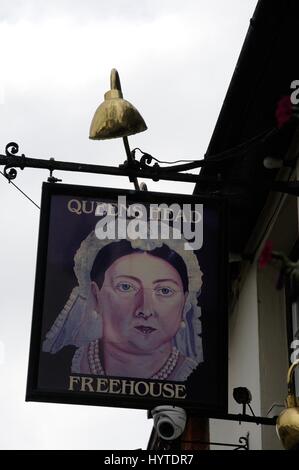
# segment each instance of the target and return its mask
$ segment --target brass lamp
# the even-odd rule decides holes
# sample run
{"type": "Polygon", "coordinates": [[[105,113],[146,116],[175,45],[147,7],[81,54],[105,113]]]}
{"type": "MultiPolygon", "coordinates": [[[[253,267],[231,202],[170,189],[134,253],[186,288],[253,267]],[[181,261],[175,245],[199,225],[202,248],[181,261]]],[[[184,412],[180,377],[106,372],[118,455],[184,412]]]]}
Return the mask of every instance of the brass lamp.
{"type": "Polygon", "coordinates": [[[284,448],[288,450],[298,449],[299,445],[299,400],[295,394],[295,379],[294,375],[295,369],[299,364],[299,360],[296,360],[290,367],[288,371],[287,379],[288,387],[288,394],[286,402],[287,408],[278,416],[277,421],[276,430],[284,448]]]}
{"type": "Polygon", "coordinates": [[[112,69],[110,77],[111,90],[105,93],[104,98],[105,98],[104,102],[100,104],[95,113],[91,123],[89,137],[90,139],[99,140],[129,136],[146,130],[147,127],[142,117],[136,108],[129,102],[123,99],[119,75],[116,69],[112,69]]]}

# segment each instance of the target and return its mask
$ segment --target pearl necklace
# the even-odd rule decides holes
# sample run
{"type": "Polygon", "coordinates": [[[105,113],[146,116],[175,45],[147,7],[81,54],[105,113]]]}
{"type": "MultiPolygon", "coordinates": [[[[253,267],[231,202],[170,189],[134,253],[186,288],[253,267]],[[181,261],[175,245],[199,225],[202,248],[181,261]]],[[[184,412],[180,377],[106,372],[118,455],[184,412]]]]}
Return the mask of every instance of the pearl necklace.
{"type": "MultiPolygon", "coordinates": [[[[100,360],[99,351],[99,340],[94,340],[89,343],[88,350],[88,361],[91,373],[95,375],[106,375],[103,367],[100,360]]],[[[165,380],[171,374],[175,367],[177,363],[179,355],[179,351],[173,346],[172,351],[163,367],[153,375],[149,378],[156,379],[165,380]]]]}

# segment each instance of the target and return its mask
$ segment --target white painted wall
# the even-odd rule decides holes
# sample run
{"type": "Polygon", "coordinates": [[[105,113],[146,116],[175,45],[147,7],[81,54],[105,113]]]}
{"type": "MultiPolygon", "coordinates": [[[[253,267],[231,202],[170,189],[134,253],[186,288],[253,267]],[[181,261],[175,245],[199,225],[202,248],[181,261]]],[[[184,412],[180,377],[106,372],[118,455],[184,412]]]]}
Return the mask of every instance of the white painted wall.
{"type": "MultiPolygon", "coordinates": [[[[286,298],[284,289],[278,290],[277,285],[281,264],[272,262],[266,268],[258,270],[257,282],[258,290],[259,320],[260,377],[261,397],[261,414],[265,417],[270,407],[275,403],[283,405],[287,394],[287,385],[286,378],[289,365],[289,355],[287,339],[286,304],[286,298]]],[[[277,218],[267,238],[272,241],[274,250],[283,252],[288,255],[292,250],[298,236],[297,203],[296,197],[287,196],[277,218]]],[[[274,428],[265,425],[262,431],[262,449],[282,449],[274,428]]]]}
{"type": "MultiPolygon", "coordinates": [[[[288,366],[288,353],[285,298],[285,291],[276,289],[279,270],[279,266],[275,267],[272,263],[262,270],[257,268],[257,262],[254,262],[249,269],[243,283],[239,298],[229,319],[229,413],[240,413],[243,409],[232,398],[233,388],[240,386],[248,387],[252,394],[252,400],[251,405],[256,416],[266,417],[268,411],[273,404],[283,404],[287,394],[286,377],[288,366]]],[[[276,434],[275,426],[263,426],[247,423],[239,424],[235,422],[215,420],[210,420],[210,442],[238,443],[240,437],[249,432],[249,445],[251,450],[258,449],[269,450],[282,448],[276,434]]],[[[298,210],[296,198],[290,196],[286,198],[275,221],[267,234],[266,238],[272,240],[274,245],[274,250],[283,251],[287,254],[291,251],[298,236],[298,210]]],[[[210,447],[217,450],[222,447],[210,447]]]]}
{"type": "MultiPolygon", "coordinates": [[[[248,273],[237,303],[232,314],[229,319],[229,413],[242,413],[242,406],[237,404],[232,396],[233,388],[242,386],[248,388],[252,394],[252,401],[251,405],[255,414],[260,416],[260,395],[259,354],[258,323],[257,287],[256,282],[256,268],[253,264],[248,273]]],[[[261,427],[253,423],[243,423],[239,425],[238,422],[214,420],[210,420],[210,442],[238,443],[241,436],[245,436],[249,431],[249,443],[250,449],[261,449],[261,427]]],[[[211,446],[211,449],[223,449],[218,447],[211,446]]],[[[246,411],[250,414],[250,410],[246,411]]]]}
{"type": "MultiPolygon", "coordinates": [[[[284,405],[284,400],[287,394],[286,376],[288,368],[288,355],[285,300],[285,290],[277,291],[276,286],[279,271],[271,266],[258,271],[258,284],[259,320],[259,335],[260,369],[261,409],[261,415],[266,416],[270,408],[275,404],[284,405]]],[[[262,448],[268,450],[283,449],[277,437],[275,427],[269,426],[263,426],[262,431],[262,448]]]]}

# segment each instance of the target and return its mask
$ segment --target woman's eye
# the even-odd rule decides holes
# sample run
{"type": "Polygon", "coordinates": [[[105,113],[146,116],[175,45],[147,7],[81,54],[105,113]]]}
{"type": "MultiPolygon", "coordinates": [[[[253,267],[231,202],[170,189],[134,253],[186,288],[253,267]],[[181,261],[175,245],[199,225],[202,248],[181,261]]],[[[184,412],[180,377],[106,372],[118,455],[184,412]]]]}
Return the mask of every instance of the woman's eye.
{"type": "Polygon", "coordinates": [[[121,282],[122,283],[118,283],[116,286],[117,289],[122,292],[132,292],[136,290],[135,286],[129,283],[121,282]]]}
{"type": "Polygon", "coordinates": [[[161,296],[167,297],[172,296],[175,292],[174,290],[168,287],[162,287],[157,289],[156,290],[157,294],[161,296]]]}

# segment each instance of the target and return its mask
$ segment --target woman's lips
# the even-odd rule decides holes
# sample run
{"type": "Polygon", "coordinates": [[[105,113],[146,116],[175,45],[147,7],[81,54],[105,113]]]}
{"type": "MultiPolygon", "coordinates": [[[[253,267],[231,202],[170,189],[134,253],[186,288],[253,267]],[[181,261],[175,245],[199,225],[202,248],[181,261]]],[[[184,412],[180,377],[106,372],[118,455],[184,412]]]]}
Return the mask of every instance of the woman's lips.
{"type": "Polygon", "coordinates": [[[136,326],[135,329],[136,329],[144,335],[148,335],[155,331],[156,331],[156,329],[148,326],[144,326],[140,325],[141,326],[136,326]]]}

